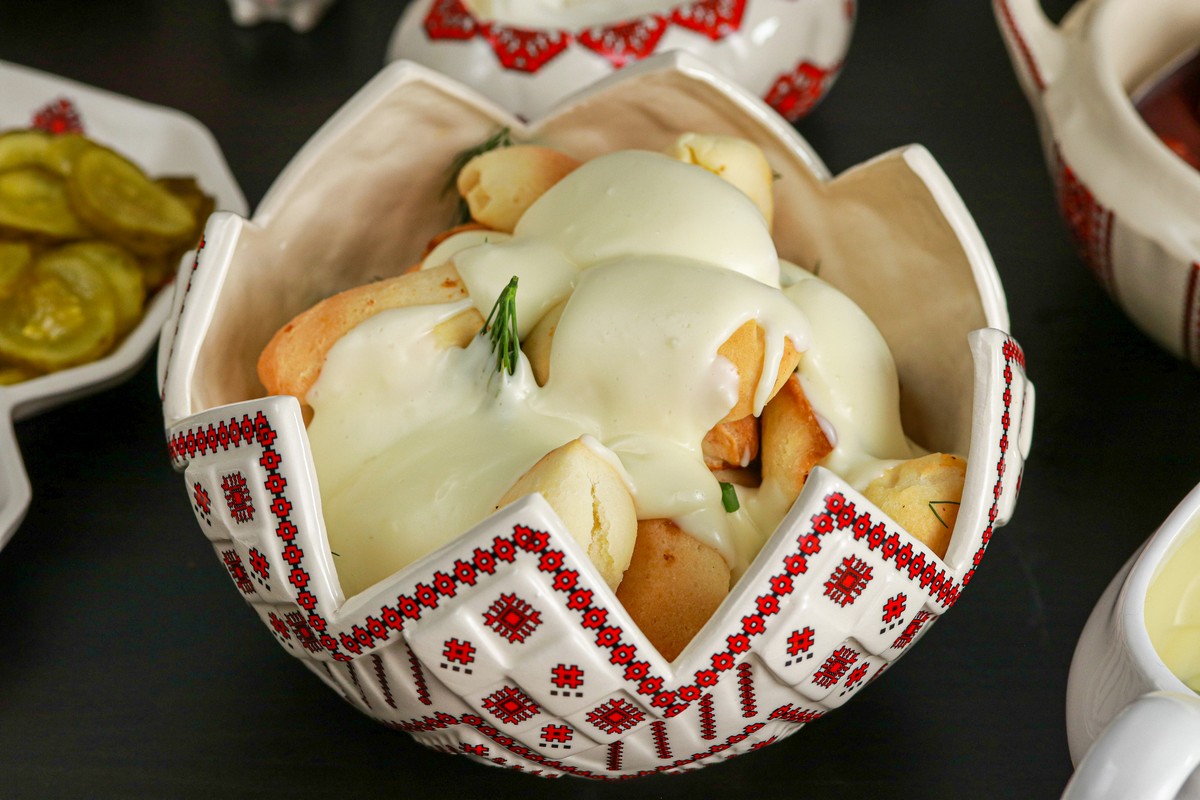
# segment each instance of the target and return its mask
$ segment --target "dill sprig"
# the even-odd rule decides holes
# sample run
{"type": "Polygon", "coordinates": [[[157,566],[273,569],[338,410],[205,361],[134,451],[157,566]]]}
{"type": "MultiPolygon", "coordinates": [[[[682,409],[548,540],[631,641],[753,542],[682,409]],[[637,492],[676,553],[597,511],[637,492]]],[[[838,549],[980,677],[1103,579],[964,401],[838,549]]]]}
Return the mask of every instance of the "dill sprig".
{"type": "Polygon", "coordinates": [[[496,372],[513,375],[517,364],[520,346],[517,331],[516,302],[516,294],[518,283],[518,277],[514,275],[499,295],[480,334],[489,336],[491,343],[491,349],[496,358],[496,372]]]}
{"type": "MultiPolygon", "coordinates": [[[[472,159],[489,151],[505,147],[509,147],[514,144],[509,127],[502,127],[486,140],[477,145],[459,152],[452,161],[449,168],[446,182],[443,189],[443,194],[450,194],[456,191],[457,179],[460,172],[472,159]]],[[[457,224],[462,224],[470,221],[470,211],[465,199],[460,198],[459,203],[457,224]]]]}

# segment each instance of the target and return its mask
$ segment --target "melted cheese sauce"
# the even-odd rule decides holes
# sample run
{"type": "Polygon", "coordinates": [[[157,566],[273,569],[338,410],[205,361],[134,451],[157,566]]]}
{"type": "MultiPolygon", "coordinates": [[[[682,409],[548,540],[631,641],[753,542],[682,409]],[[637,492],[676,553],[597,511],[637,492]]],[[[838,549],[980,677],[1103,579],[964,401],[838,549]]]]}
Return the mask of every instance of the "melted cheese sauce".
{"type": "Polygon", "coordinates": [[[758,415],[775,382],[785,339],[804,353],[800,378],[836,446],[826,463],[860,488],[898,459],[914,454],[900,426],[895,369],[883,339],[855,304],[823,282],[779,260],[760,212],[740,191],[705,170],[651,152],[623,151],[591,160],[563,179],[525,213],[512,236],[472,232],[450,238],[428,257],[427,266],[452,260],[470,291],[471,302],[383,311],[336,343],[306,400],[315,410],[309,433],[329,536],[345,591],[351,595],[447,543],[491,513],[499,497],[546,452],[581,436],[626,476],[639,518],[670,518],[692,535],[718,549],[739,575],[788,509],[772,487],[737,487],[742,509],[730,515],[722,506],[719,480],[705,467],[699,443],[734,404],[738,388],[737,368],[716,351],[744,322],[754,319],[765,332],[766,348],[754,406],[758,415]],[[477,336],[467,348],[439,349],[429,331],[473,302],[486,319],[497,294],[517,274],[517,323],[523,337],[548,309],[566,300],[553,340],[548,381],[539,388],[523,354],[513,377],[496,375],[488,338],[477,336]]]}
{"type": "Polygon", "coordinates": [[[1153,646],[1167,668],[1194,691],[1200,692],[1200,524],[1194,523],[1181,544],[1161,565],[1152,579],[1145,598],[1144,613],[1145,624],[1153,646]]]}

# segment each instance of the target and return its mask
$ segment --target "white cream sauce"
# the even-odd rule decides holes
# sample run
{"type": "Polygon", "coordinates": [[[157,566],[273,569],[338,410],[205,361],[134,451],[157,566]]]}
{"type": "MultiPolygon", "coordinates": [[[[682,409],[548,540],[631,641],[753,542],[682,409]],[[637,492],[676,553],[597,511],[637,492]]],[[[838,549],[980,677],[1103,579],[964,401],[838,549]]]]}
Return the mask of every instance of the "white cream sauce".
{"type": "Polygon", "coordinates": [[[716,349],[751,318],[764,330],[767,346],[755,404],[757,415],[775,383],[785,338],[805,353],[800,374],[810,401],[837,437],[828,466],[862,486],[894,460],[913,454],[900,426],[895,369],[884,342],[866,316],[837,290],[789,265],[783,267],[788,288],[780,292],[780,263],[761,213],[739,190],[700,168],[649,152],[625,151],[591,160],[562,180],[525,212],[512,237],[463,233],[444,242],[430,257],[454,262],[472,295],[469,302],[386,311],[356,327],[330,350],[319,380],[306,399],[316,412],[309,429],[327,526],[344,588],[351,595],[445,544],[487,516],[507,489],[547,452],[578,437],[619,464],[630,485],[639,518],[672,518],[686,531],[717,548],[740,574],[788,509],[773,487],[737,488],[743,507],[733,515],[723,510],[719,480],[704,465],[699,443],[737,399],[737,371],[716,349]],[[554,338],[548,382],[539,388],[523,354],[512,377],[497,377],[488,339],[477,336],[466,349],[439,349],[429,331],[473,302],[486,319],[497,294],[517,274],[517,319],[520,332],[527,333],[547,309],[567,298],[554,338]]]}

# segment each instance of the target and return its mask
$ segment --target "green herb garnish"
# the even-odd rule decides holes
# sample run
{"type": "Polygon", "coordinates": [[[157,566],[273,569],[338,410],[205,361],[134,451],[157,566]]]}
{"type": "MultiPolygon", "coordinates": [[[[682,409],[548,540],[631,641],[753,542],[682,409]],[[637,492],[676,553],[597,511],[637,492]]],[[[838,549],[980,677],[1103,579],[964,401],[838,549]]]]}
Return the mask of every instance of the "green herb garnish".
{"type": "Polygon", "coordinates": [[[491,341],[491,349],[496,358],[496,372],[514,375],[520,347],[517,331],[516,306],[516,296],[518,277],[514,275],[499,295],[480,334],[489,336],[491,341]]]}
{"type": "MultiPolygon", "coordinates": [[[[503,127],[483,142],[459,152],[451,162],[446,183],[443,189],[443,194],[450,194],[456,190],[458,176],[465,165],[477,156],[496,149],[512,146],[514,144],[508,127],[503,127]]],[[[469,222],[471,218],[469,208],[465,200],[460,198],[459,203],[457,225],[469,222]]]]}
{"type": "Polygon", "coordinates": [[[939,514],[935,507],[935,504],[961,505],[958,501],[941,500],[943,501],[929,501],[929,508],[936,518],[945,528],[950,528],[939,514]]]}
{"type": "Polygon", "coordinates": [[[733,513],[739,510],[740,504],[735,487],[732,483],[720,481],[722,504],[727,513],[733,513]]]}

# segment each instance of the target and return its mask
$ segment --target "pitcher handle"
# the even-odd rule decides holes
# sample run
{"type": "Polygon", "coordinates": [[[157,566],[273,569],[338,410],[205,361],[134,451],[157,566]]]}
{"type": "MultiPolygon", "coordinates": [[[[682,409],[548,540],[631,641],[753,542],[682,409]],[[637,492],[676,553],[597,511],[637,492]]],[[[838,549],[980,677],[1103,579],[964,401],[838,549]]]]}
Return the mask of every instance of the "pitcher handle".
{"type": "Polygon", "coordinates": [[[1065,45],[1059,29],[1045,14],[1038,0],[993,0],[993,9],[1006,45],[1023,89],[1031,99],[1041,94],[1057,77],[1065,56],[1065,45]]]}
{"type": "Polygon", "coordinates": [[[1129,798],[1144,800],[1173,800],[1200,765],[1200,698],[1182,693],[1154,692],[1139,697],[1117,715],[1088,751],[1065,789],[1062,800],[1115,800],[1129,798]]]}

